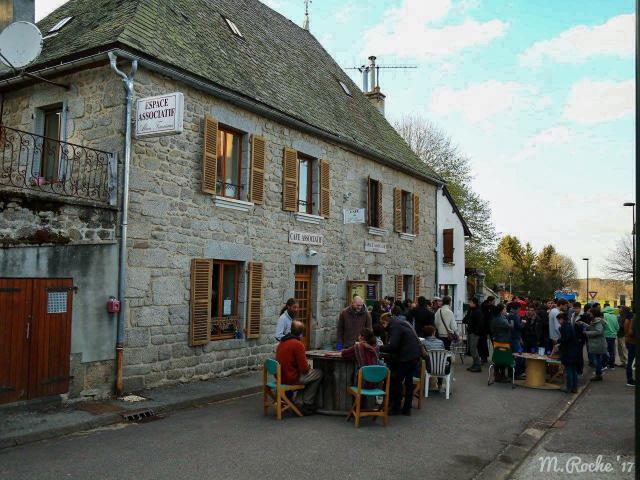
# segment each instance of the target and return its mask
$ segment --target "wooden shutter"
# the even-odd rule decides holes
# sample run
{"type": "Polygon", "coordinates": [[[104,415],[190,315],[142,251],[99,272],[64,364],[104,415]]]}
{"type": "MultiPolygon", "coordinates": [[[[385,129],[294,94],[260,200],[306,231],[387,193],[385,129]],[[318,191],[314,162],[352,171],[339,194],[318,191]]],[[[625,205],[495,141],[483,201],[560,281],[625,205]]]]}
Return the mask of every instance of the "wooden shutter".
{"type": "Polygon", "coordinates": [[[443,263],[453,263],[454,243],[453,244],[454,238],[454,229],[443,229],[443,263]]]}
{"type": "Polygon", "coordinates": [[[297,151],[288,148],[284,148],[283,169],[283,210],[294,212],[298,210],[298,166],[297,151]]]}
{"type": "Polygon", "coordinates": [[[421,294],[421,277],[419,276],[415,276],[414,279],[414,294],[416,300],[421,294]]]}
{"type": "Polygon", "coordinates": [[[395,296],[396,301],[401,301],[403,296],[403,276],[401,275],[396,275],[395,278],[395,293],[394,298],[395,296]]]}
{"type": "Polygon", "coordinates": [[[248,299],[246,333],[246,339],[259,338],[261,331],[262,304],[263,294],[263,263],[251,262],[249,265],[248,299]]]}
{"type": "Polygon", "coordinates": [[[382,198],[382,190],[383,186],[382,181],[378,181],[377,184],[378,189],[377,190],[377,215],[378,213],[377,223],[376,227],[381,228],[383,227],[383,221],[382,198]]]}
{"type": "Polygon", "coordinates": [[[402,191],[400,188],[394,187],[394,232],[402,232],[402,223],[403,225],[402,218],[402,191]]]}
{"type": "Polygon", "coordinates": [[[418,236],[420,227],[420,201],[419,196],[414,193],[413,196],[413,233],[418,236]]]}
{"type": "Polygon", "coordinates": [[[371,189],[372,181],[370,176],[368,176],[367,181],[367,221],[369,226],[374,226],[374,219],[372,207],[371,202],[371,189]]]}
{"type": "Polygon", "coordinates": [[[202,188],[202,193],[216,194],[217,168],[217,152],[218,130],[218,123],[216,119],[208,115],[204,118],[204,136],[203,155],[202,188]]]}
{"type": "Polygon", "coordinates": [[[204,259],[193,259],[191,263],[191,294],[190,343],[191,346],[204,345],[208,343],[210,339],[211,323],[211,293],[212,271],[212,261],[204,259]]]}
{"type": "Polygon", "coordinates": [[[325,160],[319,160],[320,184],[320,206],[319,213],[321,217],[328,218],[330,215],[330,172],[329,163],[325,160]]]}
{"type": "Polygon", "coordinates": [[[266,156],[265,146],[266,144],[265,139],[259,136],[251,136],[252,141],[251,152],[251,178],[250,201],[256,204],[263,204],[264,200],[264,180],[266,156]]]}

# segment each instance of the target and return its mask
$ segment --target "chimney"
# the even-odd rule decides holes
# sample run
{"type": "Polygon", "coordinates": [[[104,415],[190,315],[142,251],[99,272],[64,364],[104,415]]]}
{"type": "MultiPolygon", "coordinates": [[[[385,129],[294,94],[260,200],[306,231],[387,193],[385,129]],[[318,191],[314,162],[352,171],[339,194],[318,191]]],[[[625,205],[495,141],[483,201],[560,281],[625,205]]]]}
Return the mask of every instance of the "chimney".
{"type": "Polygon", "coordinates": [[[385,95],[381,93],[379,82],[379,67],[375,64],[376,56],[370,56],[369,59],[370,63],[363,72],[363,81],[365,89],[365,95],[381,114],[384,116],[385,112],[385,95]]]}
{"type": "Polygon", "coordinates": [[[0,0],[0,31],[7,27],[10,24],[17,21],[25,21],[33,23],[35,22],[35,0],[0,0]]]}

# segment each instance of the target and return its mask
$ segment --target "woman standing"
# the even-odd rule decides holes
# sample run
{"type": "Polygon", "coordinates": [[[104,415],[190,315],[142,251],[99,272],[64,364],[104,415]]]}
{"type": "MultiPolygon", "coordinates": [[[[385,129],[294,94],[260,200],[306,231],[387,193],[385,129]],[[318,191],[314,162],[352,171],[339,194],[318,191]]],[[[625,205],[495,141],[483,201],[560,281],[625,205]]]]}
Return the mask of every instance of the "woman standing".
{"type": "MultiPolygon", "coordinates": [[[[494,309],[493,315],[490,326],[494,344],[494,348],[500,346],[505,346],[511,348],[511,333],[513,325],[509,320],[506,314],[506,306],[500,302],[494,309]]],[[[502,382],[506,378],[505,373],[505,367],[501,366],[496,366],[496,371],[495,376],[496,382],[502,382]]]]}
{"type": "Polygon", "coordinates": [[[591,323],[589,324],[585,333],[587,337],[588,349],[593,358],[595,366],[595,375],[592,379],[592,381],[602,381],[602,370],[604,357],[607,353],[607,344],[604,334],[605,328],[605,324],[600,307],[597,306],[590,309],[590,314],[592,318],[591,323]]]}

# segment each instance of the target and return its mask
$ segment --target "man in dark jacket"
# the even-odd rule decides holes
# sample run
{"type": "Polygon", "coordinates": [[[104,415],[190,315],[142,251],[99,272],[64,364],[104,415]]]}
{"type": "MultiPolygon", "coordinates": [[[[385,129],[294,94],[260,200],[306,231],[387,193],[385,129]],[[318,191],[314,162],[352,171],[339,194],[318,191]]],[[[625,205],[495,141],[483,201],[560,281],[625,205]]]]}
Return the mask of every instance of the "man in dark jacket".
{"type": "Polygon", "coordinates": [[[560,327],[560,337],[558,341],[560,353],[560,358],[565,370],[566,384],[565,393],[577,393],[577,366],[581,352],[579,342],[576,336],[575,328],[567,318],[566,312],[560,312],[557,317],[560,327]]]}
{"type": "Polygon", "coordinates": [[[381,352],[390,354],[389,366],[392,374],[390,387],[391,415],[396,415],[400,412],[404,415],[411,415],[412,402],[414,389],[413,384],[413,378],[414,372],[420,359],[420,349],[416,335],[410,323],[393,315],[389,325],[389,340],[387,344],[380,347],[381,352]],[[402,402],[403,394],[403,383],[404,385],[404,402],[402,402]]]}
{"type": "Polygon", "coordinates": [[[428,301],[423,295],[417,298],[417,306],[409,311],[407,315],[407,321],[413,325],[418,336],[425,337],[424,328],[429,325],[434,325],[434,314],[429,308],[428,301]]]}
{"type": "Polygon", "coordinates": [[[484,330],[483,321],[483,316],[481,312],[476,298],[471,298],[469,302],[469,310],[463,322],[467,324],[468,338],[468,343],[471,355],[473,359],[473,365],[466,369],[472,372],[481,372],[481,358],[479,352],[479,342],[484,330]]]}
{"type": "Polygon", "coordinates": [[[493,315],[493,308],[495,305],[495,297],[489,296],[486,300],[482,302],[480,309],[481,309],[483,322],[482,323],[482,333],[480,336],[478,343],[478,352],[481,358],[482,363],[487,363],[489,355],[488,343],[488,339],[491,338],[490,333],[490,326],[493,315]]]}
{"type": "Polygon", "coordinates": [[[372,328],[372,321],[371,316],[367,310],[363,300],[360,296],[355,296],[352,301],[352,305],[342,310],[339,316],[337,326],[337,349],[348,348],[354,345],[363,330],[372,328]]]}

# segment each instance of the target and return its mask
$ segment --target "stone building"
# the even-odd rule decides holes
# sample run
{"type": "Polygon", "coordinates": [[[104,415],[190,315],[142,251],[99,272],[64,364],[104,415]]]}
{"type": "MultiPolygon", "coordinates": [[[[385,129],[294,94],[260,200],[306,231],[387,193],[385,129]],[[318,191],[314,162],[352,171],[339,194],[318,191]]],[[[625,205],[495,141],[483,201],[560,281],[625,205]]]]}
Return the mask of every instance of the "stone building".
{"type": "MultiPolygon", "coordinates": [[[[436,202],[441,179],[416,157],[379,111],[384,94],[364,95],[310,33],[255,0],[71,0],[37,24],[45,36],[42,55],[26,70],[37,77],[4,71],[0,77],[3,98],[0,179],[0,309],[22,302],[59,330],[37,331],[43,342],[68,344],[67,351],[41,359],[28,342],[22,346],[21,378],[0,378],[0,383],[24,385],[20,395],[0,392],[0,403],[42,395],[30,383],[35,365],[57,365],[50,394],[86,395],[112,391],[117,370],[116,351],[118,320],[124,323],[123,390],[132,391],[161,384],[207,378],[255,368],[273,352],[275,325],[281,307],[290,296],[298,298],[310,349],[334,343],[336,318],[355,290],[371,298],[387,295],[404,298],[435,294],[436,202]],[[117,67],[126,72],[137,62],[133,83],[133,126],[128,195],[128,235],[125,249],[120,252],[125,172],[126,91],[109,62],[109,53],[117,60],[117,67]],[[118,253],[126,254],[121,314],[107,312],[108,298],[118,294],[118,253]],[[162,129],[167,116],[180,125],[167,135],[148,134],[162,129]],[[27,280],[35,293],[27,300],[18,291],[27,280]],[[61,291],[67,303],[56,311],[61,291]]],[[[18,342],[18,333],[0,325],[0,347],[18,342]]]]}

